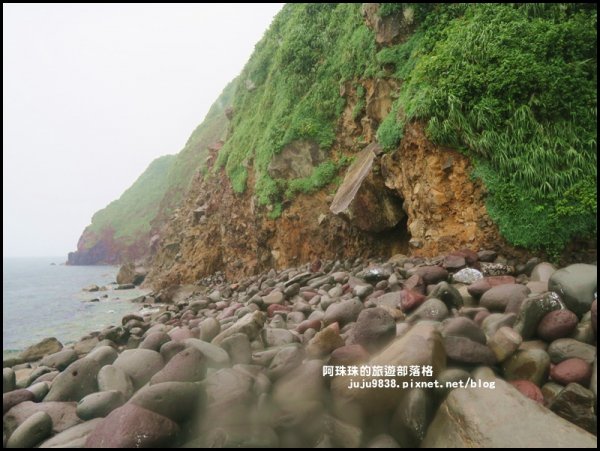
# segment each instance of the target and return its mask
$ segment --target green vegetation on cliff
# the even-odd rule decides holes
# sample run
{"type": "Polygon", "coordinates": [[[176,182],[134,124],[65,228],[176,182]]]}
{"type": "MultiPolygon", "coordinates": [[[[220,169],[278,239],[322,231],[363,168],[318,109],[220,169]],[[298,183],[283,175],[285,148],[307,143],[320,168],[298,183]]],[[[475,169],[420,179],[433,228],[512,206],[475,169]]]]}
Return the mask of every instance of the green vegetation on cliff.
{"type": "Polygon", "coordinates": [[[299,139],[313,139],[324,149],[332,147],[336,134],[336,124],[346,102],[339,92],[342,81],[376,75],[375,59],[376,45],[373,34],[364,24],[358,4],[287,4],[275,19],[240,76],[240,82],[234,98],[233,131],[219,155],[219,164],[225,167],[235,190],[242,193],[246,188],[249,167],[255,171],[255,190],[260,205],[274,204],[277,212],[285,193],[305,192],[322,187],[331,181],[331,165],[323,165],[315,169],[313,176],[301,181],[274,180],[266,171],[273,155],[280,152],[286,144],[299,139]]]}
{"type": "Polygon", "coordinates": [[[168,186],[168,175],[175,160],[175,155],[165,155],[154,160],[130,188],[123,193],[120,198],[112,202],[108,206],[94,214],[89,230],[93,232],[100,233],[105,230],[114,230],[115,239],[135,240],[137,236],[150,232],[150,223],[157,211],[157,207],[164,195],[168,186]]]}
{"type": "MultiPolygon", "coordinates": [[[[153,226],[158,226],[180,205],[196,171],[204,171],[208,152],[208,147],[225,138],[228,122],[225,116],[225,111],[230,105],[236,81],[234,80],[224,90],[211,107],[203,122],[194,130],[184,147],[178,154],[165,156],[155,159],[144,172],[122,196],[94,215],[91,224],[87,230],[95,233],[87,235],[91,239],[99,239],[103,231],[110,230],[114,231],[114,238],[125,245],[131,244],[148,234],[153,226]]],[[[97,242],[89,241],[84,244],[86,248],[92,247],[97,242]]]]}
{"type": "MultiPolygon", "coordinates": [[[[488,212],[510,243],[558,253],[571,238],[592,235],[596,228],[596,7],[592,4],[384,4],[378,12],[382,17],[397,15],[415,31],[396,45],[377,47],[374,33],[365,25],[359,4],[289,4],[277,16],[243,71],[234,98],[235,115],[232,132],[219,155],[220,166],[225,167],[236,192],[244,192],[252,169],[258,203],[274,205],[277,213],[284,198],[298,192],[307,192],[327,184],[332,166],[319,166],[312,177],[299,181],[273,180],[267,172],[270,159],[295,139],[313,139],[324,149],[330,149],[335,139],[337,122],[345,105],[339,89],[344,81],[378,77],[392,77],[403,81],[397,102],[378,129],[378,139],[385,149],[394,150],[402,139],[404,123],[413,119],[426,121],[428,137],[436,143],[457,148],[473,159],[476,169],[474,175],[482,179],[488,190],[488,212]]],[[[353,112],[360,115],[360,105],[353,112]]]]}
{"type": "Polygon", "coordinates": [[[529,248],[540,248],[558,253],[571,238],[590,235],[596,231],[596,161],[597,109],[596,6],[584,4],[484,4],[480,5],[441,5],[427,15],[421,27],[407,43],[380,51],[379,60],[397,65],[395,75],[405,81],[396,106],[404,117],[392,117],[396,133],[390,133],[388,121],[382,124],[379,136],[384,146],[391,147],[396,143],[404,121],[419,119],[428,120],[427,134],[435,142],[461,149],[475,160],[475,175],[481,177],[489,193],[487,206],[490,215],[509,242],[529,248]]]}

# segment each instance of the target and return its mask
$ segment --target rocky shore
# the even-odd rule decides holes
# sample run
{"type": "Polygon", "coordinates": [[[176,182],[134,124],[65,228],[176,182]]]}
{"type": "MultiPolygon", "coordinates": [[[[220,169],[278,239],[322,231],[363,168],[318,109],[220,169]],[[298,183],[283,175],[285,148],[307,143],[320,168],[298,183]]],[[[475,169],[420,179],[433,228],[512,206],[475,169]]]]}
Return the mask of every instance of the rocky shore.
{"type": "Polygon", "coordinates": [[[522,262],[508,261],[494,252],[462,250],[430,259],[397,255],[386,261],[318,261],[296,268],[270,272],[238,281],[227,281],[220,272],[190,285],[168,288],[145,298],[168,304],[153,315],[126,314],[120,325],[92,333],[71,346],[65,347],[51,337],[21,353],[19,361],[3,362],[3,446],[12,447],[450,447],[596,447],[596,392],[597,266],[577,263],[560,269],[538,259],[522,262]]]}

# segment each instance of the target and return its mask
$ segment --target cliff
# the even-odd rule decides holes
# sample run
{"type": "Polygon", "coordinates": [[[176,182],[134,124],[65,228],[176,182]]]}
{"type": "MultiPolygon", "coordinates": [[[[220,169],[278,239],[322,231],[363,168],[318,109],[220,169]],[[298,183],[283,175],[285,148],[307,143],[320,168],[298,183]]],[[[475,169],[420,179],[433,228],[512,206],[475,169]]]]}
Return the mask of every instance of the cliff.
{"type": "Polygon", "coordinates": [[[181,203],[194,175],[203,170],[210,145],[220,145],[220,141],[224,136],[227,125],[225,113],[230,104],[235,82],[231,82],[225,89],[212,106],[203,122],[194,130],[183,149],[176,155],[164,156],[154,160],[146,170],[122,196],[94,215],[91,223],[84,231],[78,242],[77,251],[68,254],[68,264],[77,265],[112,264],[138,260],[149,255],[156,243],[158,232],[177,206],[181,203]]]}
{"type": "Polygon", "coordinates": [[[220,108],[219,133],[195,142],[195,153],[180,153],[172,164],[195,169],[171,178],[150,226],[154,249],[144,248],[152,263],[148,281],[158,287],[190,282],[220,270],[230,277],[312,261],[316,267],[320,258],[387,256],[402,252],[430,257],[456,248],[495,249],[510,257],[536,250],[556,259],[595,259],[596,205],[596,8],[585,4],[326,4],[287,4],[272,24],[230,91],[231,109],[220,108]]]}

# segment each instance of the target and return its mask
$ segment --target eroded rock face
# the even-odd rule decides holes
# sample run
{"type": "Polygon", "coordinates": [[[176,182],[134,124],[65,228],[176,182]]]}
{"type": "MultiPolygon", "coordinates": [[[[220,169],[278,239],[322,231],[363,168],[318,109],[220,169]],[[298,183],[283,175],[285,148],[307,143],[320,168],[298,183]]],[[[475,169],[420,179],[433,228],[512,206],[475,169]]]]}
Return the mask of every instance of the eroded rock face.
{"type": "Polygon", "coordinates": [[[67,265],[74,265],[116,264],[122,261],[127,260],[133,261],[145,256],[149,249],[149,238],[148,234],[144,234],[132,243],[115,237],[114,230],[110,229],[104,230],[98,233],[86,228],[83,233],[78,242],[77,251],[68,253],[67,265]]]}
{"type": "MultiPolygon", "coordinates": [[[[501,251],[505,255],[520,254],[501,239],[496,227],[486,213],[483,187],[470,179],[471,166],[467,158],[455,151],[435,145],[426,138],[422,124],[407,124],[401,145],[395,152],[375,158],[377,145],[365,149],[355,158],[353,183],[348,183],[344,196],[340,190],[334,201],[328,191],[331,187],[308,195],[300,194],[286,204],[281,217],[271,221],[254,196],[251,170],[247,191],[241,195],[234,192],[224,171],[217,171],[214,178],[194,182],[179,212],[161,232],[161,238],[146,283],[156,288],[192,282],[221,270],[227,279],[254,274],[271,267],[279,268],[320,259],[380,256],[412,253],[419,256],[432,256],[461,247],[476,249],[481,248],[501,251]],[[201,222],[193,222],[193,212],[201,206],[205,212],[201,222]],[[341,214],[332,214],[330,207],[341,214]],[[343,213],[350,221],[341,219],[343,213]]],[[[397,87],[388,80],[362,80],[361,84],[365,89],[365,112],[355,119],[351,114],[357,101],[356,86],[344,84],[339,93],[349,100],[340,120],[340,128],[333,151],[358,150],[360,138],[373,143],[379,118],[383,117],[397,87]]]]}
{"type": "Polygon", "coordinates": [[[381,153],[381,147],[376,144],[371,144],[361,151],[352,165],[348,168],[343,182],[338,190],[330,208],[331,212],[341,216],[362,230],[370,232],[379,232],[395,227],[404,216],[400,200],[387,189],[381,176],[377,159],[377,154],[381,153]]]}
{"type": "Polygon", "coordinates": [[[297,140],[285,146],[281,152],[273,157],[268,168],[269,175],[275,179],[291,179],[309,177],[316,166],[324,160],[326,156],[325,152],[321,149],[315,141],[307,140],[297,140]]]}
{"type": "MultiPolygon", "coordinates": [[[[404,209],[408,217],[408,229],[412,238],[413,254],[427,256],[435,255],[461,247],[487,248],[492,249],[503,243],[496,227],[488,216],[484,203],[484,191],[480,185],[470,179],[471,165],[467,158],[452,149],[437,146],[426,139],[422,123],[412,123],[405,126],[404,137],[397,151],[383,156],[381,163],[382,174],[387,187],[396,190],[398,196],[404,199],[404,209]]],[[[503,245],[505,250],[510,246],[503,245]]]]}
{"type": "Polygon", "coordinates": [[[138,285],[142,283],[147,273],[147,269],[141,266],[137,266],[132,263],[124,263],[121,267],[117,275],[116,280],[118,284],[131,284],[138,285]]]}
{"type": "Polygon", "coordinates": [[[386,17],[382,17],[379,12],[380,7],[380,3],[364,3],[362,7],[362,14],[365,20],[366,25],[374,31],[377,44],[387,45],[402,42],[408,37],[415,27],[414,14],[412,7],[408,7],[403,10],[402,14],[393,14],[386,17]]]}

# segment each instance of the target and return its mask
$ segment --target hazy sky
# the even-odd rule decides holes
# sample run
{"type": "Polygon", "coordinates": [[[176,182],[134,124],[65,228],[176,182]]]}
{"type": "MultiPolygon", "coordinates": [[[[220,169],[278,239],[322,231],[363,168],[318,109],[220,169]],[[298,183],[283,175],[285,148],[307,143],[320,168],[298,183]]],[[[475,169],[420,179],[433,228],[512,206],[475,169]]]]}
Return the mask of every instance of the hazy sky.
{"type": "Polygon", "coordinates": [[[156,157],[179,151],[226,84],[238,74],[282,4],[224,5],[31,5],[3,4],[3,256],[64,256],[75,248],[79,236],[95,212],[120,196],[156,157]]]}

